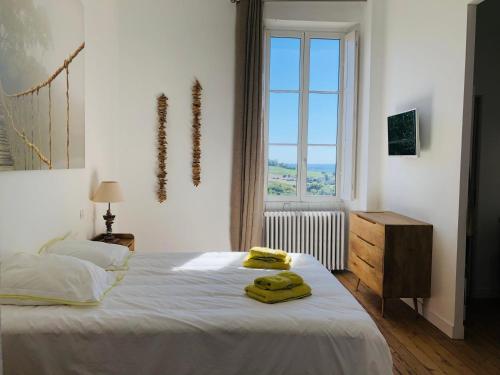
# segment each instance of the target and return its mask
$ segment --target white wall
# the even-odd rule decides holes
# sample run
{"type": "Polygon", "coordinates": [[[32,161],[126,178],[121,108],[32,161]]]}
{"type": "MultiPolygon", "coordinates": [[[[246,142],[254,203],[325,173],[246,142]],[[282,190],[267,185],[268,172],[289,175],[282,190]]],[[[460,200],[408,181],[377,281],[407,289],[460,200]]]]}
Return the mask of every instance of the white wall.
{"type": "Polygon", "coordinates": [[[379,58],[372,59],[372,107],[377,101],[380,111],[372,113],[372,127],[377,128],[380,136],[375,139],[379,146],[380,173],[379,208],[391,210],[434,224],[434,235],[431,298],[424,303],[424,315],[449,335],[459,337],[464,334],[461,318],[456,312],[456,278],[464,276],[457,273],[457,248],[462,124],[464,93],[465,53],[468,0],[423,0],[419,1],[403,0],[372,0],[373,38],[379,41],[371,53],[379,58]],[[386,122],[387,115],[415,107],[419,109],[422,151],[420,158],[388,158],[387,153],[386,122]]]}
{"type": "Polygon", "coordinates": [[[0,254],[18,251],[35,251],[50,238],[60,235],[72,230],[80,237],[90,237],[96,229],[94,222],[94,206],[89,199],[99,179],[108,178],[112,173],[113,156],[110,142],[113,138],[112,133],[112,114],[109,110],[113,96],[113,87],[108,80],[113,67],[112,53],[114,42],[106,31],[113,28],[112,1],[103,4],[96,0],[89,0],[84,3],[85,7],[86,48],[84,53],[86,76],[85,80],[86,120],[86,169],[42,171],[20,171],[0,173],[0,254]],[[80,209],[84,209],[84,218],[80,219],[80,209]],[[101,50],[107,50],[110,54],[102,55],[101,50]]]}
{"type": "Polygon", "coordinates": [[[324,26],[331,29],[331,26],[323,23],[334,22],[350,24],[356,24],[362,21],[366,3],[362,2],[336,2],[338,3],[315,1],[281,1],[277,2],[266,2],[264,8],[264,17],[268,22],[274,20],[287,21],[291,21],[290,23],[293,27],[297,27],[297,21],[302,22],[314,22],[316,27],[324,26]]]}
{"type": "Polygon", "coordinates": [[[121,0],[117,5],[119,63],[116,67],[118,86],[118,105],[116,153],[119,167],[118,177],[123,187],[126,202],[120,204],[117,224],[121,231],[134,233],[136,237],[136,249],[140,252],[163,251],[229,250],[230,185],[231,181],[234,93],[235,27],[236,6],[228,0],[192,0],[188,1],[160,0],[121,0]],[[156,96],[163,91],[169,98],[167,122],[168,157],[167,162],[167,201],[162,204],[157,203],[156,195],[157,137],[156,96]],[[191,86],[196,76],[203,86],[202,112],[202,173],[200,187],[194,187],[191,180],[192,143],[191,132],[191,86]]]}
{"type": "Polygon", "coordinates": [[[89,199],[100,180],[115,179],[120,181],[126,196],[126,202],[112,206],[117,217],[114,229],[134,233],[137,238],[136,248],[140,251],[229,250],[229,226],[234,84],[235,22],[236,6],[225,0],[180,2],[176,1],[111,1],[84,0],[86,35],[85,62],[86,78],[86,169],[0,173],[0,250],[6,252],[20,250],[34,251],[48,239],[73,229],[79,237],[89,237],[103,230],[104,205],[94,205],[89,199]],[[155,100],[160,91],[169,96],[168,131],[168,201],[161,205],[156,202],[156,123],[155,100]],[[193,186],[191,180],[191,86],[196,76],[203,85],[202,153],[202,183],[197,189],[193,186]],[[80,219],[80,209],[85,210],[85,219],[80,219]]]}

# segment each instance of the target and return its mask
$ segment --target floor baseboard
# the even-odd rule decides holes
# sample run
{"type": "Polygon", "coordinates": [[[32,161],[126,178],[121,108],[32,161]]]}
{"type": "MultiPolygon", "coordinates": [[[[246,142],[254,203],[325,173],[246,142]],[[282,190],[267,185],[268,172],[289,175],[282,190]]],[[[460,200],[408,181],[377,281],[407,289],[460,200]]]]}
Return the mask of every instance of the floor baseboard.
{"type": "MultiPolygon", "coordinates": [[[[444,333],[449,337],[455,339],[464,339],[464,330],[463,323],[461,327],[457,327],[452,323],[439,315],[430,310],[425,308],[419,300],[419,313],[427,320],[444,333]]],[[[400,299],[413,309],[413,303],[412,299],[405,298],[400,299]]]]}

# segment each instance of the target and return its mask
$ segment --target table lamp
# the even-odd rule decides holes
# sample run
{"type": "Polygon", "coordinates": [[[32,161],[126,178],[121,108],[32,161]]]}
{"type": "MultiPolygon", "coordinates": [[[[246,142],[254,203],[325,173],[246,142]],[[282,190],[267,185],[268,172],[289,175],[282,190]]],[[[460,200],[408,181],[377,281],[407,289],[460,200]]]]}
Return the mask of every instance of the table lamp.
{"type": "Polygon", "coordinates": [[[106,213],[103,217],[105,221],[107,230],[104,239],[106,241],[113,241],[112,226],[116,215],[112,215],[110,208],[111,203],[121,202],[124,200],[121,188],[118,182],[114,181],[102,181],[97,189],[93,198],[94,202],[104,203],[108,203],[108,209],[106,213]]]}

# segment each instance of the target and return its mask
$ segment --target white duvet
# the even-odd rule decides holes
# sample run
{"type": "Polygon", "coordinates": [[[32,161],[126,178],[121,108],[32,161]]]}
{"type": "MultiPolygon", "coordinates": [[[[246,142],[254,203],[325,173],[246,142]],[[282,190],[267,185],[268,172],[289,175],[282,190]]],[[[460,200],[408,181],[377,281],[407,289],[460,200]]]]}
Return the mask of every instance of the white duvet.
{"type": "Polygon", "coordinates": [[[292,270],[300,274],[311,285],[313,296],[304,299],[271,305],[263,304],[244,296],[243,288],[255,278],[275,271],[241,268],[244,253],[210,252],[206,253],[179,253],[136,255],[129,261],[130,268],[122,282],[109,293],[100,306],[86,308],[62,306],[2,306],[1,317],[4,375],[50,374],[171,375],[269,375],[392,374],[392,358],[385,340],[370,317],[342,285],[310,255],[293,254],[292,270]]]}

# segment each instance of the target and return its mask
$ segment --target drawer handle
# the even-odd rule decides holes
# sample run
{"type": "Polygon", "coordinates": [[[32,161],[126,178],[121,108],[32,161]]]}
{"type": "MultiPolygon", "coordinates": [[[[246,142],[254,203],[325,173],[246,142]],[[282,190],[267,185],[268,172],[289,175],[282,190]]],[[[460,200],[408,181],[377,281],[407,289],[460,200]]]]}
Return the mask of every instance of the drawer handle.
{"type": "Polygon", "coordinates": [[[366,240],[358,235],[356,235],[359,239],[371,246],[374,247],[375,247],[375,244],[372,243],[366,240]]]}
{"type": "Polygon", "coordinates": [[[375,267],[369,263],[358,255],[356,253],[357,258],[358,258],[366,264],[371,268],[373,269],[375,267]]]}
{"type": "Polygon", "coordinates": [[[358,214],[356,214],[357,217],[372,224],[376,224],[377,223],[371,220],[361,216],[358,214]]]}

